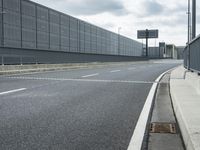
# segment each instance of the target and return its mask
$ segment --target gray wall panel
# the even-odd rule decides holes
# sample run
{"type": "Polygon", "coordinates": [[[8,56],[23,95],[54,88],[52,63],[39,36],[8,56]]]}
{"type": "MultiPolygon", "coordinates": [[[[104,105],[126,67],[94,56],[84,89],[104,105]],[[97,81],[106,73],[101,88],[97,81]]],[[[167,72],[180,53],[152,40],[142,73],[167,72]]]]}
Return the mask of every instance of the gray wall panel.
{"type": "Polygon", "coordinates": [[[59,24],[60,22],[59,17],[60,19],[60,14],[57,12],[50,10],[49,12],[50,18],[49,16],[50,20],[50,24],[51,23],[59,24]]]}
{"type": "Polygon", "coordinates": [[[68,27],[69,27],[69,21],[70,23],[69,18],[69,16],[61,14],[60,19],[61,17],[61,25],[68,27]]]}
{"type": "Polygon", "coordinates": [[[38,33],[37,31],[37,48],[40,49],[44,49],[42,48],[46,49],[49,49],[49,34],[44,32],[39,31],[38,33]]]}
{"type": "Polygon", "coordinates": [[[9,39],[4,38],[4,46],[7,47],[21,48],[21,41],[20,41],[9,39]]]}
{"type": "Polygon", "coordinates": [[[5,39],[14,40],[18,40],[16,41],[21,40],[21,28],[20,27],[16,27],[11,25],[4,24],[4,37],[5,39]]]}
{"type": "Polygon", "coordinates": [[[35,30],[25,29],[23,27],[22,32],[22,41],[27,41],[35,43],[36,41],[36,31],[35,30]]]}
{"type": "Polygon", "coordinates": [[[20,26],[20,13],[11,11],[9,10],[8,12],[8,9],[4,15],[4,23],[16,26],[20,26]]]}
{"type": "Polygon", "coordinates": [[[61,37],[61,47],[64,46],[65,47],[69,47],[70,46],[69,43],[69,38],[67,37],[61,37]]]}
{"type": "Polygon", "coordinates": [[[22,41],[22,48],[24,48],[35,49],[36,47],[36,42],[34,43],[35,42],[22,41]]]}
{"type": "Polygon", "coordinates": [[[22,14],[25,15],[35,17],[36,15],[36,7],[34,3],[24,0],[21,0],[22,14]]]}
{"type": "Polygon", "coordinates": [[[4,9],[9,9],[10,10],[19,12],[20,10],[20,0],[3,0],[3,5],[4,9]]]}
{"type": "Polygon", "coordinates": [[[23,15],[22,16],[22,28],[24,28],[36,30],[36,18],[34,17],[23,15]]]}
{"type": "Polygon", "coordinates": [[[65,26],[61,25],[60,29],[61,31],[61,36],[64,36],[69,37],[69,28],[65,26]]]}
{"type": "Polygon", "coordinates": [[[38,19],[37,22],[37,29],[38,31],[49,32],[49,23],[47,21],[41,20],[38,19]]]}
{"type": "MultiPolygon", "coordinates": [[[[2,24],[3,26],[2,18],[3,14],[0,14],[0,21],[1,19],[0,24],[0,46],[2,46],[3,42],[2,43],[3,39],[3,35],[2,24]]],[[[0,0],[0,11],[2,11],[2,0],[0,0]]]]}
{"type": "Polygon", "coordinates": [[[59,24],[56,24],[50,23],[50,33],[57,34],[59,35],[60,31],[60,27],[59,24]]]}
{"type": "Polygon", "coordinates": [[[37,18],[39,19],[48,21],[48,9],[44,7],[38,6],[37,7],[37,18]]]}

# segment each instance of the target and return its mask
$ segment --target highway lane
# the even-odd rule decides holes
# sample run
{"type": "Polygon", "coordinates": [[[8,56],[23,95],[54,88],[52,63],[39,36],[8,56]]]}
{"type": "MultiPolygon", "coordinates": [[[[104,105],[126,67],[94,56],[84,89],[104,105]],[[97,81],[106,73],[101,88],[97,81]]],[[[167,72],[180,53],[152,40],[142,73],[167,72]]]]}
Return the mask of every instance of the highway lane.
{"type": "Polygon", "coordinates": [[[3,76],[0,77],[0,94],[3,93],[0,97],[0,149],[9,150],[15,149],[20,150],[24,149],[29,150],[35,149],[48,150],[48,149],[71,150],[126,150],[132,135],[139,116],[142,109],[151,86],[155,79],[163,72],[179,64],[175,63],[158,63],[148,62],[141,64],[129,63],[118,65],[71,70],[46,72],[42,73],[33,73],[21,75],[3,76]]]}

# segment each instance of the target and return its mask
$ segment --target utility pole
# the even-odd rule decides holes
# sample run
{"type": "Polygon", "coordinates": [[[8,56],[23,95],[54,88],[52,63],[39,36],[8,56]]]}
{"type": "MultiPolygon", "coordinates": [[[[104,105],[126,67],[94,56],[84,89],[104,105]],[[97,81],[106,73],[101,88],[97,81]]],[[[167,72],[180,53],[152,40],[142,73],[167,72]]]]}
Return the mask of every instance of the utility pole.
{"type": "Polygon", "coordinates": [[[190,41],[190,13],[191,15],[190,8],[190,0],[188,0],[188,13],[187,11],[188,17],[188,45],[190,41]]]}
{"type": "Polygon", "coordinates": [[[148,57],[148,41],[149,33],[148,29],[146,29],[146,57],[148,57]]]}
{"type": "Polygon", "coordinates": [[[196,0],[192,0],[192,38],[193,40],[196,36],[196,0]]]}

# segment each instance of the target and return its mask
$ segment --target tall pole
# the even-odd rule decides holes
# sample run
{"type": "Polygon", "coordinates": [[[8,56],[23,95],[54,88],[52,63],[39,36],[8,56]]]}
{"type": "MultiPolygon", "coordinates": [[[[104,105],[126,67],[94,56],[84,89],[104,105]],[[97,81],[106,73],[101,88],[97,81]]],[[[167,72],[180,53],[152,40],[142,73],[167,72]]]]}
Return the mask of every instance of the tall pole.
{"type": "Polygon", "coordinates": [[[192,38],[193,40],[196,36],[196,0],[192,0],[192,38]]]}
{"type": "Polygon", "coordinates": [[[188,0],[188,13],[187,11],[188,17],[188,45],[190,41],[190,0],[188,0]]]}
{"type": "Polygon", "coordinates": [[[146,30],[146,57],[148,57],[148,38],[149,34],[148,36],[149,32],[147,28],[146,30]]]}

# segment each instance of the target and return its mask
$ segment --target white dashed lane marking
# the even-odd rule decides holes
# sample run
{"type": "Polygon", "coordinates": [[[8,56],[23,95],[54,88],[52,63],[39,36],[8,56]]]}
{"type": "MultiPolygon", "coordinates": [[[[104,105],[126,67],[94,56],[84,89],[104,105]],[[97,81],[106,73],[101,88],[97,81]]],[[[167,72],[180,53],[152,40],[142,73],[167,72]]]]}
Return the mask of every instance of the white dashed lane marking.
{"type": "Polygon", "coordinates": [[[99,75],[100,74],[97,73],[93,74],[82,76],[82,78],[85,78],[95,76],[99,75]]]}
{"type": "Polygon", "coordinates": [[[4,95],[17,92],[26,90],[26,88],[19,88],[21,89],[16,89],[8,91],[2,92],[1,91],[0,95],[4,95]]]}
{"type": "Polygon", "coordinates": [[[113,70],[109,72],[112,72],[110,73],[120,72],[122,70],[113,70]]]}

